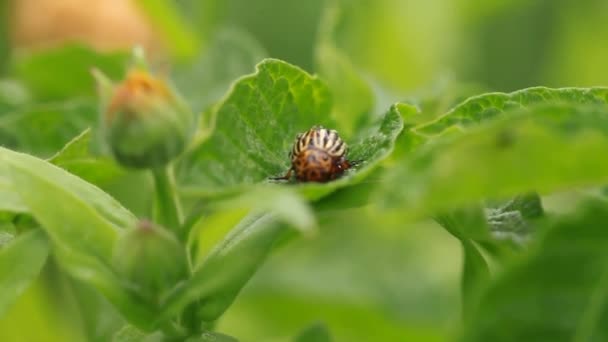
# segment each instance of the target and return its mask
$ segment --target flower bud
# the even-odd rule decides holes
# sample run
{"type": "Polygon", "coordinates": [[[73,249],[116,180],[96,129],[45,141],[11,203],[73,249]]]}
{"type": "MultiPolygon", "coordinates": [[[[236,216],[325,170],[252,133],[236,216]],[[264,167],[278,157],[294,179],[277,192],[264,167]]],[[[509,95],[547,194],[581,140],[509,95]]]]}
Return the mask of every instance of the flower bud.
{"type": "Polygon", "coordinates": [[[190,138],[194,120],[194,116],[179,94],[162,80],[155,77],[142,69],[134,69],[129,72],[124,80],[118,84],[114,84],[104,75],[95,69],[94,74],[97,81],[102,104],[101,109],[101,121],[104,137],[116,159],[124,166],[136,168],[151,168],[165,165],[184,150],[190,138]]]}
{"type": "Polygon", "coordinates": [[[172,233],[148,221],[141,221],[135,228],[128,231],[120,237],[115,246],[113,257],[113,266],[120,276],[133,288],[145,298],[156,302],[165,291],[170,289],[180,281],[186,278],[188,274],[187,261],[184,247],[177,240],[172,233]]]}

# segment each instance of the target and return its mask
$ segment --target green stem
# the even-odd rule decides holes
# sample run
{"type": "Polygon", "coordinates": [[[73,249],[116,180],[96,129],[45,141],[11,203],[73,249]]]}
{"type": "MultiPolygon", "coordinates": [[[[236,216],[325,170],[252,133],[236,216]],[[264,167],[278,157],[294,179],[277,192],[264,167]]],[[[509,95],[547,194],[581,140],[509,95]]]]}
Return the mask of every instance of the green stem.
{"type": "Polygon", "coordinates": [[[155,221],[161,224],[167,228],[175,232],[177,236],[181,238],[181,226],[182,218],[180,205],[176,190],[175,182],[171,166],[167,166],[168,167],[154,169],[152,170],[156,191],[155,214],[155,221]]]}

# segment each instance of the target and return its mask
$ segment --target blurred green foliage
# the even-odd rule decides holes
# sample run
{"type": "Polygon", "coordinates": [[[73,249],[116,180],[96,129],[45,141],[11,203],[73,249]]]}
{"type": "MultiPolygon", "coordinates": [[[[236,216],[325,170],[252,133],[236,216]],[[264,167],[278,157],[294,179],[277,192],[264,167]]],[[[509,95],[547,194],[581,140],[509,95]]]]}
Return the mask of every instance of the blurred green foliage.
{"type": "MultiPolygon", "coordinates": [[[[112,265],[115,243],[141,218],[150,218],[155,189],[149,173],[122,168],[111,159],[98,131],[98,105],[90,69],[94,66],[119,81],[130,64],[129,51],[100,52],[74,42],[38,50],[16,50],[11,47],[9,19],[0,24],[0,279],[0,341],[160,341],[170,336],[196,341],[488,341],[604,341],[607,337],[606,237],[608,165],[602,157],[608,148],[607,61],[606,2],[599,0],[493,0],[372,1],[368,0],[285,1],[259,0],[139,0],[134,2],[154,27],[166,51],[151,63],[172,80],[199,116],[194,140],[175,164],[175,175],[186,218],[181,227],[170,227],[188,254],[189,277],[142,296],[112,265]],[[350,146],[349,158],[364,162],[341,179],[328,184],[269,185],[267,179],[289,169],[289,152],[295,134],[317,124],[338,129],[350,146]]],[[[0,18],[10,17],[10,2],[1,2],[0,18]]],[[[142,268],[170,267],[142,262],[142,268]]]]}

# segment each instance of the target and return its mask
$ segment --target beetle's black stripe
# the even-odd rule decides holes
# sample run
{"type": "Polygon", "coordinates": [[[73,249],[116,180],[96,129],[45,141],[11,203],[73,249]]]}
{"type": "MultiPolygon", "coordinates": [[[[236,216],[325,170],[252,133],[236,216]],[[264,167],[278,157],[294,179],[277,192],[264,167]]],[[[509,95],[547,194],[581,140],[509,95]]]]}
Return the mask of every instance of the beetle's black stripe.
{"type": "Polygon", "coordinates": [[[330,152],[332,155],[339,156],[343,155],[345,149],[343,148],[344,144],[344,141],[340,139],[338,140],[336,140],[336,142],[332,148],[331,148],[330,152]]]}

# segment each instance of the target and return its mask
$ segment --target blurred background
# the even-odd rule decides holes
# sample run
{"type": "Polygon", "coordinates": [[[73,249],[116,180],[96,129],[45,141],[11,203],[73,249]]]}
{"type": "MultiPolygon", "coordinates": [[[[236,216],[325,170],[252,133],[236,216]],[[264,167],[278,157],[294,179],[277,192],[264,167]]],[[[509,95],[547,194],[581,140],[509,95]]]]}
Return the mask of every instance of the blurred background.
{"type": "MultiPolygon", "coordinates": [[[[228,90],[229,83],[240,75],[252,72],[255,64],[264,57],[280,58],[312,72],[328,73],[321,47],[329,43],[361,78],[373,84],[375,105],[402,99],[448,98],[444,107],[477,90],[508,91],[538,85],[555,87],[605,85],[608,78],[608,2],[600,0],[424,0],[307,0],[214,0],[2,0],[0,10],[0,143],[43,155],[57,150],[65,141],[49,146],[32,138],[19,140],[11,135],[11,130],[24,128],[10,119],[10,111],[24,103],[50,103],[77,95],[85,98],[94,95],[93,83],[88,74],[89,67],[101,65],[113,75],[121,75],[124,57],[135,43],[144,46],[159,68],[175,73],[175,82],[201,112],[228,90]],[[187,70],[188,78],[180,78],[180,70],[187,70]],[[218,59],[224,61],[222,68],[213,66],[218,59]]],[[[461,259],[458,241],[433,222],[403,226],[396,215],[378,215],[371,206],[358,209],[320,212],[322,234],[313,240],[297,239],[277,250],[253,279],[219,323],[219,330],[247,341],[287,341],[299,332],[321,324],[328,328],[337,341],[442,341],[455,332],[460,321],[459,290],[461,259]]],[[[0,322],[0,341],[62,341],[83,339],[83,319],[73,313],[73,299],[60,297],[66,293],[60,280],[53,278],[53,272],[47,271],[0,322]]],[[[124,202],[137,212],[148,204],[124,194],[124,202]]],[[[48,118],[39,127],[54,127],[48,118]]]]}

